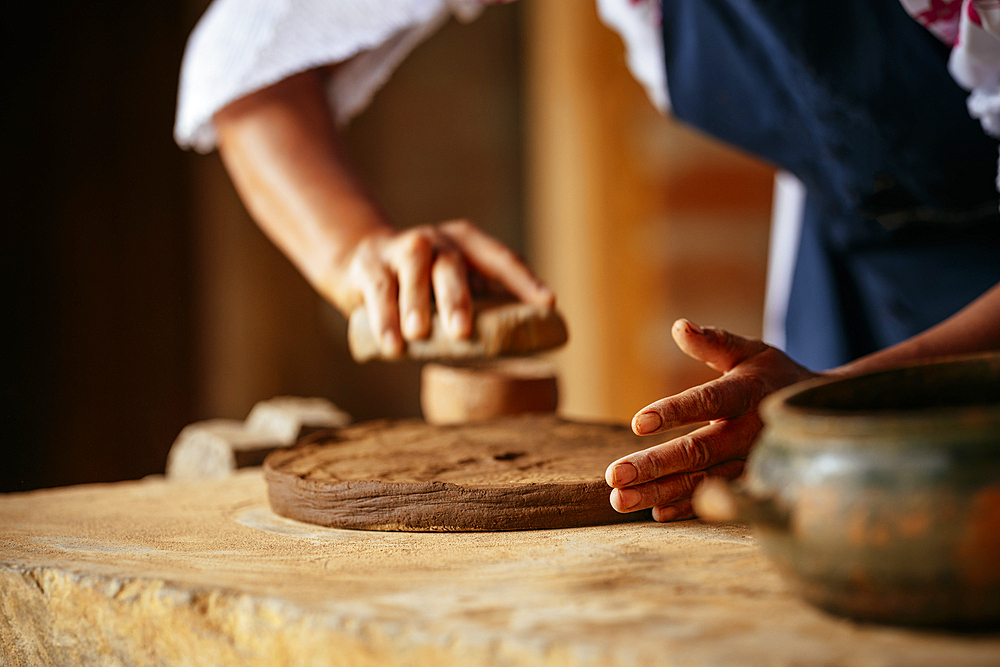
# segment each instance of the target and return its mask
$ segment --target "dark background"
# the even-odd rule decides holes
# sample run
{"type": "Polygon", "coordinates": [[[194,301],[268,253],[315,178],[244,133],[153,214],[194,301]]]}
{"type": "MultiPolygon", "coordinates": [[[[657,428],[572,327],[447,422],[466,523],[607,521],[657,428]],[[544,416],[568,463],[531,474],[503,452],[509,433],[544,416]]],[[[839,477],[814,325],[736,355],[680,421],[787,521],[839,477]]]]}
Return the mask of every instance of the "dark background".
{"type": "MultiPolygon", "coordinates": [[[[0,491],[136,478],[162,471],[170,443],[185,424],[208,417],[243,417],[255,401],[282,394],[327,396],[358,418],[417,415],[417,366],[355,366],[343,345],[344,318],[322,303],[248,219],[215,157],[180,151],[171,138],[178,73],[186,37],[207,4],[204,0],[148,0],[141,2],[22,3],[8,41],[7,134],[11,142],[5,160],[8,213],[3,248],[9,323],[3,402],[4,436],[0,491]]],[[[520,247],[519,102],[516,7],[493,9],[471,26],[451,25],[413,55],[370,111],[353,124],[347,139],[361,170],[394,218],[404,226],[466,214],[516,248],[520,247]],[[442,62],[459,67],[459,73],[442,74],[442,62]]]]}
{"type": "Polygon", "coordinates": [[[164,447],[182,424],[193,416],[192,315],[191,233],[183,156],[170,139],[178,61],[192,18],[178,2],[23,4],[13,27],[12,84],[7,94],[9,114],[8,136],[14,141],[6,162],[9,212],[3,262],[9,273],[9,372],[4,387],[4,460],[0,468],[0,488],[7,490],[141,476],[162,468],[164,447]]]}
{"type": "MultiPolygon", "coordinates": [[[[168,449],[184,425],[206,418],[244,418],[255,403],[278,395],[325,396],[358,420],[420,415],[418,364],[354,364],[346,350],[346,320],[320,299],[249,218],[217,157],[181,151],[171,137],[183,45],[208,0],[85,3],[78,0],[12,7],[7,38],[5,197],[8,211],[2,241],[7,317],[0,492],[135,478],[163,472],[168,449]]],[[[772,168],[713,142],[658,113],[628,71],[621,39],[601,23],[594,4],[533,1],[492,6],[470,25],[450,22],[411,54],[344,135],[354,164],[392,220],[401,227],[466,217],[527,257],[533,268],[554,288],[571,333],[571,344],[553,356],[560,374],[560,412],[568,417],[626,422],[642,406],[716,376],[678,351],[668,332],[677,317],[759,336],[773,176],[772,168]]]]}

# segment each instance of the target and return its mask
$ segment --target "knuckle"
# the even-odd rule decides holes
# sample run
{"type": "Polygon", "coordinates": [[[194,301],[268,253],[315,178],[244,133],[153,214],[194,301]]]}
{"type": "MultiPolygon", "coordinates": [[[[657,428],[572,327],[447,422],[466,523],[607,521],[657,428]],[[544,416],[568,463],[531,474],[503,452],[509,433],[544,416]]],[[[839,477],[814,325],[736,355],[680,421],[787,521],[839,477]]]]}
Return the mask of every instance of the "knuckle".
{"type": "Polygon", "coordinates": [[[723,350],[724,354],[734,360],[734,364],[738,364],[768,348],[761,340],[754,338],[748,338],[734,334],[725,329],[712,327],[706,329],[714,339],[715,344],[723,350]]]}
{"type": "Polygon", "coordinates": [[[708,467],[713,461],[712,451],[709,445],[704,439],[696,437],[686,437],[681,439],[678,445],[684,460],[689,468],[693,470],[702,470],[708,467]]]}
{"type": "Polygon", "coordinates": [[[436,257],[432,267],[432,272],[436,279],[441,280],[451,279],[452,276],[457,276],[463,280],[467,270],[464,258],[461,253],[450,249],[440,252],[436,257]]]}
{"type": "Polygon", "coordinates": [[[652,483],[645,486],[649,487],[643,491],[643,496],[644,506],[651,507],[668,503],[675,499],[672,490],[672,485],[662,482],[652,483]]]}
{"type": "Polygon", "coordinates": [[[695,472],[679,476],[677,487],[679,498],[688,498],[692,497],[696,488],[709,475],[705,472],[695,472]]]}
{"type": "Polygon", "coordinates": [[[746,386],[747,408],[748,410],[754,407],[769,394],[772,390],[764,379],[756,375],[752,375],[747,378],[746,386]]]}
{"type": "Polygon", "coordinates": [[[384,295],[388,293],[392,286],[393,282],[385,271],[377,271],[372,273],[367,277],[367,281],[370,285],[373,292],[380,295],[384,295]]]}
{"type": "Polygon", "coordinates": [[[708,384],[699,388],[693,399],[702,413],[708,415],[716,415],[721,412],[724,404],[725,397],[723,392],[718,385],[712,384],[708,384]]]}
{"type": "Polygon", "coordinates": [[[670,445],[662,445],[647,450],[643,458],[634,462],[639,472],[640,479],[656,479],[669,471],[671,460],[676,457],[670,456],[670,445]]]}
{"type": "Polygon", "coordinates": [[[739,383],[732,388],[731,397],[732,411],[739,415],[753,413],[764,398],[773,391],[767,380],[756,374],[742,374],[732,377],[739,383]]]}
{"type": "Polygon", "coordinates": [[[356,266],[367,267],[380,261],[379,254],[379,244],[373,239],[368,238],[360,241],[357,246],[355,251],[353,264],[356,266]]]}
{"type": "Polygon", "coordinates": [[[372,261],[370,257],[366,257],[360,254],[357,254],[349,267],[347,274],[351,282],[357,286],[362,287],[370,282],[373,275],[381,272],[380,262],[372,261]]]}
{"type": "Polygon", "coordinates": [[[741,344],[742,339],[726,330],[717,328],[712,330],[716,345],[722,350],[724,355],[730,359],[734,366],[743,360],[744,356],[741,344]]]}
{"type": "Polygon", "coordinates": [[[691,480],[692,473],[685,473],[683,474],[678,474],[662,480],[658,483],[652,485],[649,502],[650,505],[664,505],[676,502],[681,499],[691,497],[692,493],[693,484],[691,480]]]}
{"type": "Polygon", "coordinates": [[[448,265],[458,265],[464,262],[462,253],[450,246],[449,247],[441,248],[437,254],[435,264],[439,263],[443,266],[448,265]]]}
{"type": "Polygon", "coordinates": [[[373,236],[366,236],[358,241],[356,247],[359,254],[367,252],[370,252],[379,245],[378,240],[373,236]]]}
{"type": "Polygon", "coordinates": [[[466,219],[456,219],[441,224],[440,227],[444,231],[460,235],[468,234],[474,227],[471,222],[466,219]]]}
{"type": "Polygon", "coordinates": [[[421,228],[416,228],[408,232],[400,239],[400,243],[402,252],[409,255],[424,256],[428,256],[433,252],[434,244],[427,229],[421,228]]]}

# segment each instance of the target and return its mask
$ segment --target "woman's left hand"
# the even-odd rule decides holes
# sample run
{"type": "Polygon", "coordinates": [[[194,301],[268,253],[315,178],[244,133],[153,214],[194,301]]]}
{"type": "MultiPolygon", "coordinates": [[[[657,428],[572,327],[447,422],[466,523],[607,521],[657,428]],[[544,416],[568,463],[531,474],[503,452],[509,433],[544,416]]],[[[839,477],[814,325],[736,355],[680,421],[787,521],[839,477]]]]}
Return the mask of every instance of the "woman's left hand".
{"type": "Polygon", "coordinates": [[[632,420],[632,430],[639,435],[652,435],[689,424],[708,423],[688,434],[619,459],[607,467],[606,480],[612,488],[611,505],[620,512],[653,508],[653,517],[660,522],[693,517],[691,498],[696,487],[705,477],[714,476],[731,479],[742,474],[744,462],[762,425],[758,413],[758,405],[763,398],[777,389],[817,375],[796,363],[784,353],[756,339],[744,338],[716,328],[702,328],[682,319],[674,323],[671,333],[682,352],[724,374],[720,378],[651,404],[638,412],[632,420]]]}

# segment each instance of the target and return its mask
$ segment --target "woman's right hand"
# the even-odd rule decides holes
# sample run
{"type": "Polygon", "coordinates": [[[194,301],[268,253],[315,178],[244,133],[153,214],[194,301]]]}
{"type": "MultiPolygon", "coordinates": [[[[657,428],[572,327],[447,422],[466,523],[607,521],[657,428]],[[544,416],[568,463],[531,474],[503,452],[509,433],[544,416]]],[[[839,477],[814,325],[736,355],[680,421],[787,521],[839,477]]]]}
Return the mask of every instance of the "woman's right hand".
{"type": "Polygon", "coordinates": [[[322,72],[313,70],[297,74],[231,103],[215,115],[221,156],[246,206],[259,225],[325,299],[329,300],[347,317],[360,306],[366,306],[372,332],[378,336],[385,356],[401,355],[405,342],[429,335],[433,307],[439,311],[447,333],[456,338],[468,337],[472,329],[472,296],[479,281],[531,304],[552,306],[554,294],[538,280],[512,251],[465,220],[398,231],[393,228],[350,166],[322,87],[322,72]]]}
{"type": "Polygon", "coordinates": [[[515,253],[468,221],[456,220],[433,226],[422,226],[398,232],[382,227],[362,238],[339,262],[335,261],[321,290],[347,316],[362,304],[366,307],[371,329],[378,336],[383,354],[396,357],[403,352],[404,342],[421,339],[429,336],[433,309],[438,311],[447,334],[456,339],[468,338],[472,331],[472,307],[473,285],[485,284],[495,291],[506,292],[527,303],[548,307],[554,304],[553,292],[537,279],[515,253]]]}

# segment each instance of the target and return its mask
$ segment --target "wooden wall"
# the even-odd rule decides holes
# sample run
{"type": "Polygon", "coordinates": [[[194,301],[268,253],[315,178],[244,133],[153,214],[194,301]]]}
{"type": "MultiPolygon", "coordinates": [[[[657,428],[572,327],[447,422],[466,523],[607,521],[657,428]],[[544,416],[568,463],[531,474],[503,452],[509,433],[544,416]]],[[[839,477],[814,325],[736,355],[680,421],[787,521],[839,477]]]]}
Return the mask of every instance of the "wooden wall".
{"type": "MultiPolygon", "coordinates": [[[[9,154],[5,183],[9,214],[2,244],[10,317],[3,392],[4,439],[0,491],[133,478],[162,471],[170,443],[185,423],[211,417],[244,417],[254,402],[279,394],[318,395],[332,399],[358,418],[418,416],[418,367],[414,364],[356,366],[346,353],[344,319],[321,301],[249,219],[215,155],[200,156],[178,150],[171,137],[178,72],[185,40],[208,0],[153,0],[141,3],[62,2],[29,8],[11,43],[9,154]]],[[[470,217],[515,248],[522,248],[521,125],[518,6],[499,7],[471,25],[450,24],[413,54],[349,132],[347,143],[361,170],[396,221],[403,226],[462,216],[470,217]]]]}
{"type": "MultiPolygon", "coordinates": [[[[343,318],[322,302],[248,219],[215,155],[198,156],[178,150],[170,138],[182,45],[207,0],[151,0],[141,3],[58,3],[30,8],[9,45],[18,56],[9,85],[8,221],[3,251],[10,317],[4,392],[4,465],[0,465],[0,491],[133,478],[162,471],[167,451],[178,430],[195,419],[244,416],[254,402],[279,394],[324,395],[360,418],[418,415],[416,364],[356,366],[346,355],[343,318]]],[[[466,216],[526,255],[555,288],[570,322],[572,343],[556,357],[562,367],[565,412],[576,416],[624,420],[644,404],[706,377],[700,365],[680,359],[668,337],[669,323],[681,316],[759,334],[770,170],[707,141],[656,114],[625,69],[620,41],[597,21],[592,2],[530,1],[488,8],[471,26],[452,22],[411,56],[348,132],[349,149],[381,202],[401,226],[466,216]]]]}
{"type": "Polygon", "coordinates": [[[192,318],[191,232],[184,179],[184,158],[170,136],[179,57],[189,25],[178,1],[150,0],[142,3],[102,2],[21,3],[15,20],[12,15],[5,102],[6,129],[3,264],[7,277],[5,373],[3,387],[3,436],[0,491],[135,477],[160,470],[172,437],[193,416],[192,318]]]}
{"type": "Polygon", "coordinates": [[[702,365],[681,355],[668,333],[673,321],[682,316],[703,324],[725,326],[745,335],[760,336],[772,176],[772,169],[704,137],[657,112],[626,69],[622,41],[600,23],[593,3],[527,2],[526,9],[527,157],[531,254],[540,272],[555,288],[570,325],[571,343],[556,356],[563,378],[563,407],[568,415],[626,421],[643,405],[715,376],[702,365]]]}

